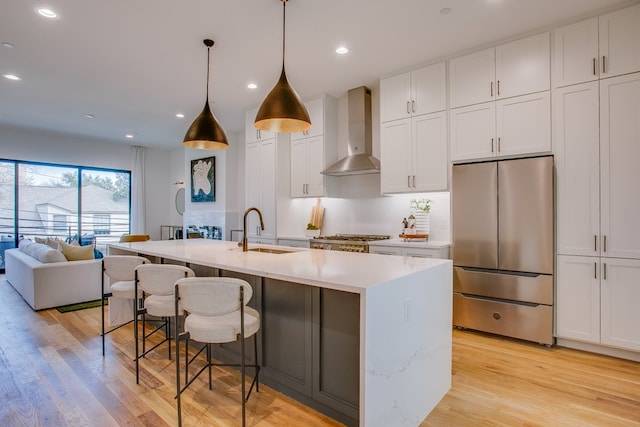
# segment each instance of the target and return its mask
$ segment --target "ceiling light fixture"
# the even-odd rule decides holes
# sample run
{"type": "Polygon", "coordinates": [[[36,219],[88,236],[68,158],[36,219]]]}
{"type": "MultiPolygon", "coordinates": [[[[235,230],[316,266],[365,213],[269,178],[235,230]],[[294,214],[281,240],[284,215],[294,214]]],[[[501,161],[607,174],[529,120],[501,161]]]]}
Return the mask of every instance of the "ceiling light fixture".
{"type": "Polygon", "coordinates": [[[96,118],[95,117],[95,115],[90,113],[86,113],[85,115],[84,113],[84,117],[90,119],[96,118]]]}
{"type": "Polygon", "coordinates": [[[206,38],[203,42],[207,48],[207,71],[206,98],[205,105],[201,113],[193,122],[187,131],[183,143],[184,146],[189,148],[215,150],[228,149],[228,144],[226,134],[210,109],[209,104],[209,90],[210,48],[214,45],[214,41],[206,38]]]}
{"type": "Polygon", "coordinates": [[[133,134],[126,134],[125,137],[129,139],[132,139],[134,137],[133,134]]]}
{"type": "Polygon", "coordinates": [[[57,14],[53,11],[49,9],[45,8],[39,8],[37,11],[40,15],[44,17],[49,19],[53,19],[57,17],[57,14]]]}
{"type": "Polygon", "coordinates": [[[344,54],[348,53],[349,50],[345,47],[343,46],[336,48],[336,53],[341,54],[341,55],[344,54]]]}
{"type": "Polygon", "coordinates": [[[256,89],[257,87],[258,86],[254,83],[249,83],[247,86],[247,88],[252,89],[256,89]]]}
{"type": "Polygon", "coordinates": [[[3,42],[2,45],[3,47],[8,48],[14,48],[15,46],[11,43],[7,42],[3,42]]]}
{"type": "Polygon", "coordinates": [[[286,76],[285,67],[285,41],[286,7],[287,0],[281,0],[283,5],[283,28],[282,51],[282,70],[279,80],[271,91],[263,101],[256,116],[254,124],[255,128],[261,130],[288,133],[301,132],[311,128],[311,123],[308,112],[298,95],[288,81],[286,76]]]}
{"type": "Polygon", "coordinates": [[[21,79],[21,78],[13,74],[5,74],[2,76],[9,80],[20,81],[21,79]]]}
{"type": "Polygon", "coordinates": [[[175,116],[178,118],[183,118],[185,117],[184,114],[180,113],[177,113],[175,116]]]}

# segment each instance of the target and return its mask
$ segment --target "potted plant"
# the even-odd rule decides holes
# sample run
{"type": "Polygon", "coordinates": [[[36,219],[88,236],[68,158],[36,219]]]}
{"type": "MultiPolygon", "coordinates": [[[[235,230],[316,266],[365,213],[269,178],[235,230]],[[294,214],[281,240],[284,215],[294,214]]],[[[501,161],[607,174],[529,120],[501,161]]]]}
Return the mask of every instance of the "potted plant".
{"type": "Polygon", "coordinates": [[[308,223],[307,226],[307,230],[306,228],[305,235],[308,237],[315,237],[313,238],[319,237],[320,233],[320,229],[312,223],[308,223]]]}

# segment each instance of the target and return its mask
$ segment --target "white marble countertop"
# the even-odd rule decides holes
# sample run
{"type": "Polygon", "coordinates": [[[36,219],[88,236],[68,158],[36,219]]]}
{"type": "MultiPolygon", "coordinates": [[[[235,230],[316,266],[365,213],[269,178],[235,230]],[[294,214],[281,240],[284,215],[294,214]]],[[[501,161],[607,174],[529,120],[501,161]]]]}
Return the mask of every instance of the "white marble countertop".
{"type": "Polygon", "coordinates": [[[201,239],[153,241],[110,244],[109,246],[152,256],[162,257],[206,266],[315,286],[357,293],[363,293],[366,289],[389,282],[444,263],[451,263],[450,260],[397,257],[373,254],[367,254],[299,248],[285,248],[281,246],[250,244],[249,248],[262,247],[289,251],[283,254],[276,254],[253,252],[243,252],[236,242],[201,239]]]}

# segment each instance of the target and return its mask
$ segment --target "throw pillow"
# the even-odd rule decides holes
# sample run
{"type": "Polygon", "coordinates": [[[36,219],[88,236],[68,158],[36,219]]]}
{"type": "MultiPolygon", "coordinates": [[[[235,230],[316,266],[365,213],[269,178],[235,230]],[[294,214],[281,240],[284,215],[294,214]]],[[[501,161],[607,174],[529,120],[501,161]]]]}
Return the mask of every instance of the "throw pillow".
{"type": "Polygon", "coordinates": [[[68,261],[90,260],[94,259],[93,246],[79,246],[67,244],[63,242],[60,242],[59,245],[60,250],[68,261]]]}
{"type": "Polygon", "coordinates": [[[43,243],[47,244],[50,247],[54,249],[58,250],[58,244],[62,241],[56,238],[47,238],[43,243]]]}
{"type": "Polygon", "coordinates": [[[37,243],[46,244],[47,240],[46,238],[35,237],[35,242],[37,243]]]}

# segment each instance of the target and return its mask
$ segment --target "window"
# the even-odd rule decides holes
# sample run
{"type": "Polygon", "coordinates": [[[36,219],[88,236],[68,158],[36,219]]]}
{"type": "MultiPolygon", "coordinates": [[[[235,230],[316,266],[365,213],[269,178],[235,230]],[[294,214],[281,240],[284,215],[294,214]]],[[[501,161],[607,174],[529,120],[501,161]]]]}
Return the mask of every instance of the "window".
{"type": "Polygon", "coordinates": [[[51,237],[69,241],[76,240],[83,244],[95,243],[98,250],[104,251],[108,243],[117,242],[122,234],[130,233],[130,189],[131,177],[128,171],[40,163],[0,159],[0,269],[0,273],[4,272],[3,255],[4,249],[16,246],[21,239],[30,239],[51,237]]]}
{"type": "Polygon", "coordinates": [[[106,214],[95,214],[94,217],[94,235],[106,235],[110,234],[110,215],[106,214]]]}

